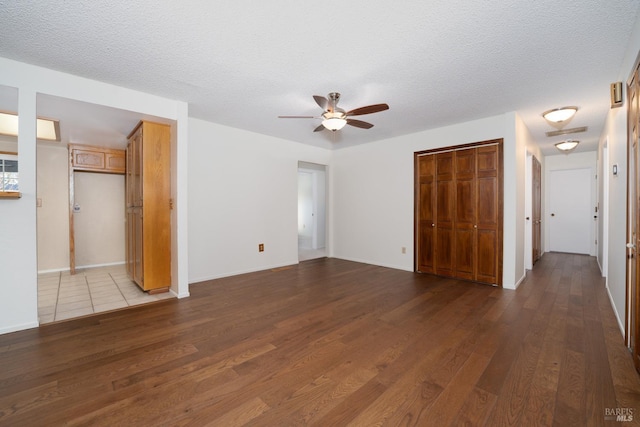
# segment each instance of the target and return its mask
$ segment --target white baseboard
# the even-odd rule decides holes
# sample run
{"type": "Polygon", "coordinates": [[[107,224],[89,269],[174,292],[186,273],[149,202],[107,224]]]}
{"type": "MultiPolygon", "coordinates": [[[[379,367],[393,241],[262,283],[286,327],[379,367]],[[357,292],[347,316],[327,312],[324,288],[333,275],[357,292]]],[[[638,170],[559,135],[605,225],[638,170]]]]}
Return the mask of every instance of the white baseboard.
{"type": "Polygon", "coordinates": [[[405,266],[403,266],[392,264],[381,263],[368,260],[348,257],[337,256],[333,258],[349,261],[361,263],[388,268],[412,272],[414,271],[412,267],[408,268],[405,266]]]}
{"type": "Polygon", "coordinates": [[[624,323],[621,318],[618,312],[609,288],[608,283],[608,278],[605,278],[605,286],[609,300],[615,316],[617,320],[621,333],[624,338],[625,335],[625,330],[624,323]]]}
{"type": "Polygon", "coordinates": [[[15,332],[39,327],[39,323],[37,321],[35,322],[30,322],[17,325],[13,325],[8,327],[0,328],[0,335],[15,332]]]}
{"type": "Polygon", "coordinates": [[[240,270],[226,273],[213,275],[209,276],[205,276],[193,278],[189,278],[188,282],[190,285],[201,282],[240,275],[273,269],[285,267],[298,264],[298,260],[281,264],[277,264],[269,266],[260,266],[260,267],[243,270],[240,270]]]}
{"type": "MultiPolygon", "coordinates": [[[[102,267],[106,267],[119,265],[123,265],[126,263],[123,261],[121,262],[108,263],[76,266],[76,269],[99,268],[102,267]]],[[[67,267],[65,268],[54,269],[42,270],[38,270],[37,274],[43,274],[59,272],[67,272],[71,270],[67,267]]]]}

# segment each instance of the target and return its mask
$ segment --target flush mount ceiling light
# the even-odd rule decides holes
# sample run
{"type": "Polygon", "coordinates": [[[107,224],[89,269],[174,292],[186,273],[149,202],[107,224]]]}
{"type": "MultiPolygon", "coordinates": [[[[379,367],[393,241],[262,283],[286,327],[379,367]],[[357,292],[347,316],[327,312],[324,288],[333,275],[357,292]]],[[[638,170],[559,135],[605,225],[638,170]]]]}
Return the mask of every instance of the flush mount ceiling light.
{"type": "Polygon", "coordinates": [[[341,129],[347,124],[347,120],[345,118],[345,113],[337,111],[332,112],[326,112],[322,114],[323,119],[322,125],[327,129],[332,131],[336,131],[341,129]]]}
{"type": "Polygon", "coordinates": [[[566,140],[555,144],[555,147],[559,150],[566,153],[576,148],[580,141],[576,140],[566,140]]]}
{"type": "MultiPolygon", "coordinates": [[[[59,121],[50,119],[37,118],[37,139],[52,141],[60,141],[59,121]]],[[[0,134],[11,136],[18,136],[18,118],[17,114],[0,112],[0,134]]]]}
{"type": "Polygon", "coordinates": [[[561,123],[566,121],[573,117],[579,108],[575,106],[569,106],[567,107],[557,108],[546,111],[541,115],[547,120],[554,123],[561,123]]]}

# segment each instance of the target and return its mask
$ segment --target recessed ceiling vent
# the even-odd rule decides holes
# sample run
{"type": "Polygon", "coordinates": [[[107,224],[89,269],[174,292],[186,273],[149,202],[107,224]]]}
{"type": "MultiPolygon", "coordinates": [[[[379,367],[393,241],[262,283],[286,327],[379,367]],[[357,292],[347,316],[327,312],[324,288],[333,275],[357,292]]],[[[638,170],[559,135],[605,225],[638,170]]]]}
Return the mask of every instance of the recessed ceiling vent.
{"type": "Polygon", "coordinates": [[[552,137],[570,134],[584,132],[588,130],[588,127],[584,126],[585,127],[579,127],[568,129],[563,129],[554,131],[550,131],[546,132],[546,136],[548,137],[552,137]]]}

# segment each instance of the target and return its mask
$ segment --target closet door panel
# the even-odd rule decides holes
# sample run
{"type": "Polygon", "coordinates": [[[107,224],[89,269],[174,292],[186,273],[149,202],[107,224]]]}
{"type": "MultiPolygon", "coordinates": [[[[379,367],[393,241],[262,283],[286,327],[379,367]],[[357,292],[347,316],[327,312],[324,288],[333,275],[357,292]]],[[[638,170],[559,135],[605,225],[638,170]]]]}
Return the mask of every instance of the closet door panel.
{"type": "Polygon", "coordinates": [[[494,231],[478,230],[477,235],[478,248],[477,253],[477,276],[476,280],[482,282],[492,284],[498,284],[497,271],[497,259],[496,255],[497,239],[497,235],[494,231]]]}
{"type": "Polygon", "coordinates": [[[436,274],[446,276],[453,276],[454,271],[453,264],[454,232],[451,228],[438,227],[436,234],[436,250],[435,254],[436,258],[435,262],[436,274]]]}
{"type": "Polygon", "coordinates": [[[456,189],[455,212],[455,220],[454,224],[455,230],[455,277],[471,280],[475,278],[475,247],[474,230],[476,218],[476,190],[475,175],[476,161],[475,148],[455,151],[455,185],[456,189]]]}
{"type": "Polygon", "coordinates": [[[478,193],[477,214],[477,219],[478,227],[483,226],[497,227],[498,223],[498,202],[497,204],[498,186],[497,177],[490,177],[486,178],[481,178],[477,180],[478,193]]]}
{"type": "Polygon", "coordinates": [[[475,278],[474,257],[474,237],[475,233],[473,229],[466,229],[456,228],[456,239],[455,246],[456,250],[455,255],[455,277],[472,280],[475,278]]]}
{"type": "Polygon", "coordinates": [[[499,174],[499,156],[498,145],[493,146],[481,147],[477,149],[478,168],[477,177],[478,200],[477,205],[477,234],[476,238],[477,266],[477,275],[475,280],[486,283],[495,284],[500,283],[498,261],[501,254],[500,198],[501,198],[499,174]]]}
{"type": "Polygon", "coordinates": [[[434,263],[435,241],[435,157],[434,155],[419,157],[419,178],[420,182],[418,198],[419,234],[417,251],[418,267],[419,271],[427,273],[435,273],[435,267],[434,263]]]}
{"type": "Polygon", "coordinates": [[[420,184],[420,196],[421,204],[419,209],[420,219],[420,247],[418,248],[419,262],[419,271],[433,273],[434,271],[434,255],[433,257],[435,237],[434,234],[435,227],[433,226],[435,222],[434,205],[433,201],[435,196],[433,189],[435,183],[428,181],[420,184]]]}
{"type": "Polygon", "coordinates": [[[435,262],[436,274],[451,276],[453,272],[454,230],[453,228],[454,222],[453,212],[454,194],[454,185],[453,181],[439,181],[437,184],[437,203],[436,207],[437,217],[436,225],[435,262]]]}

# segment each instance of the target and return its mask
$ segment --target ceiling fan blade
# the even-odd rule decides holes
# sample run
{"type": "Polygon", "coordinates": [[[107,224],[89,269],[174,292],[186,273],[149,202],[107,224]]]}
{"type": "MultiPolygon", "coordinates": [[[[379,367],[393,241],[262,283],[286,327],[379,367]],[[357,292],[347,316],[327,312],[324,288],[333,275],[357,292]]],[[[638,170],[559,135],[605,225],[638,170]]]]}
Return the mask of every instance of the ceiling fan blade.
{"type": "Polygon", "coordinates": [[[389,105],[382,103],[384,104],[376,104],[358,108],[352,110],[347,112],[346,115],[349,116],[362,115],[374,113],[382,111],[389,109],[389,105]]]}
{"type": "Polygon", "coordinates": [[[370,123],[359,120],[353,119],[347,119],[347,124],[356,127],[365,129],[369,129],[373,127],[374,125],[370,123]]]}
{"type": "Polygon", "coordinates": [[[324,111],[328,111],[329,105],[329,101],[325,97],[317,95],[314,95],[313,97],[316,102],[324,111]]]}
{"type": "Polygon", "coordinates": [[[317,118],[314,116],[278,116],[278,118],[317,118]]]}
{"type": "Polygon", "coordinates": [[[322,125],[319,125],[319,126],[315,128],[313,132],[317,132],[321,131],[325,129],[324,125],[320,124],[322,125]]]}

